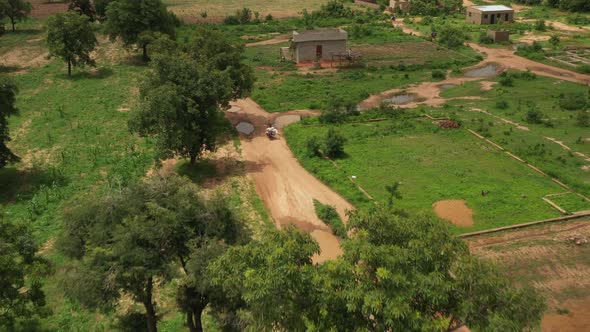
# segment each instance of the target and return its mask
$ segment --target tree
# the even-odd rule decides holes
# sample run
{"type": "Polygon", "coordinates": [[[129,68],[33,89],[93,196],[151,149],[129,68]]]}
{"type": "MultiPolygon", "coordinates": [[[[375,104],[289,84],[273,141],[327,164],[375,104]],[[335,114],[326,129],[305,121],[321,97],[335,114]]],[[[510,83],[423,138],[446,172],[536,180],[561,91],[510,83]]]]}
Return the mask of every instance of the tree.
{"type": "Polygon", "coordinates": [[[200,196],[197,188],[179,177],[161,178],[156,177],[109,195],[102,199],[91,197],[65,213],[64,227],[57,243],[62,252],[76,261],[65,274],[63,284],[66,295],[89,307],[107,307],[115,303],[124,293],[132,296],[134,300],[144,306],[147,332],[157,331],[157,304],[153,297],[157,282],[165,282],[182,271],[182,284],[178,294],[186,294],[180,302],[182,311],[187,312],[187,321],[192,330],[200,331],[195,325],[200,324],[201,312],[209,302],[208,284],[198,267],[225,250],[225,246],[239,241],[245,233],[239,221],[220,198],[205,202],[200,196]]]}
{"type": "Polygon", "coordinates": [[[140,90],[141,102],[140,109],[132,114],[129,122],[130,130],[144,136],[152,136],[156,138],[160,159],[177,155],[189,158],[192,166],[205,150],[213,151],[224,126],[220,110],[229,106],[229,101],[248,95],[253,85],[253,75],[250,67],[242,63],[243,47],[231,44],[221,32],[208,29],[199,29],[187,43],[181,45],[164,37],[154,45],[155,54],[151,64],[152,70],[140,90]]]}
{"type": "Polygon", "coordinates": [[[109,4],[115,0],[94,0],[93,2],[97,19],[102,22],[106,19],[107,9],[109,4]]]}
{"type": "Polygon", "coordinates": [[[96,11],[92,1],[90,0],[70,0],[68,10],[71,11],[77,12],[78,14],[87,16],[91,22],[94,22],[96,18],[96,11]]]}
{"type": "Polygon", "coordinates": [[[30,232],[24,226],[12,224],[3,220],[0,214],[0,330],[14,331],[20,321],[31,319],[35,315],[45,315],[45,297],[42,290],[41,277],[48,272],[48,263],[36,255],[38,248],[30,232]]]}
{"type": "Polygon", "coordinates": [[[230,249],[213,262],[210,267],[214,284],[218,284],[228,294],[244,301],[247,318],[256,330],[366,331],[450,331],[464,323],[477,330],[486,330],[491,326],[502,331],[517,331],[528,330],[538,325],[544,310],[544,300],[530,288],[517,288],[491,264],[471,256],[465,243],[452,234],[447,224],[430,215],[402,216],[385,207],[373,207],[367,210],[357,210],[351,214],[348,224],[351,236],[342,242],[343,255],[336,259],[317,265],[311,264],[311,258],[319,249],[309,236],[293,229],[264,235],[260,241],[230,249]]]}
{"type": "Polygon", "coordinates": [[[87,17],[72,13],[58,14],[52,17],[48,21],[48,30],[47,41],[51,55],[62,58],[68,64],[68,77],[71,77],[71,72],[72,66],[94,65],[95,63],[90,54],[95,48],[98,43],[94,32],[87,17]]]}
{"type": "Polygon", "coordinates": [[[577,116],[576,119],[576,124],[581,127],[589,127],[590,125],[590,114],[588,114],[588,112],[583,109],[579,111],[577,116]]]}
{"type": "Polygon", "coordinates": [[[105,29],[111,39],[120,38],[125,46],[136,45],[143,50],[143,58],[145,61],[149,60],[147,47],[158,35],[157,33],[174,36],[175,32],[175,26],[178,21],[174,15],[166,10],[166,6],[159,0],[119,0],[111,2],[107,7],[106,14],[106,25],[105,29]]]}
{"type": "Polygon", "coordinates": [[[18,114],[18,110],[15,105],[18,88],[12,80],[6,77],[0,75],[0,169],[10,163],[18,162],[20,159],[14,154],[10,150],[6,145],[11,139],[9,135],[8,122],[8,117],[14,115],[18,114]]]}
{"type": "Polygon", "coordinates": [[[336,129],[330,128],[327,133],[325,138],[324,147],[324,153],[328,158],[333,158],[341,156],[344,152],[344,144],[346,141],[345,137],[336,132],[336,129]]]}
{"type": "Polygon", "coordinates": [[[12,26],[12,31],[15,31],[15,25],[17,21],[21,21],[27,18],[30,13],[32,9],[32,5],[28,2],[23,0],[0,0],[0,17],[5,16],[9,18],[12,26]]]}
{"type": "Polygon", "coordinates": [[[449,26],[450,25],[444,25],[439,29],[438,34],[439,41],[443,44],[449,48],[456,48],[462,46],[466,38],[465,34],[461,29],[449,26]]]}
{"type": "Polygon", "coordinates": [[[560,39],[558,35],[552,35],[549,40],[549,42],[553,47],[555,49],[559,46],[560,42],[560,39]]]}
{"type": "Polygon", "coordinates": [[[391,185],[386,185],[385,188],[389,195],[388,204],[389,208],[393,207],[394,199],[402,199],[402,196],[399,190],[400,182],[396,181],[391,185]]]}

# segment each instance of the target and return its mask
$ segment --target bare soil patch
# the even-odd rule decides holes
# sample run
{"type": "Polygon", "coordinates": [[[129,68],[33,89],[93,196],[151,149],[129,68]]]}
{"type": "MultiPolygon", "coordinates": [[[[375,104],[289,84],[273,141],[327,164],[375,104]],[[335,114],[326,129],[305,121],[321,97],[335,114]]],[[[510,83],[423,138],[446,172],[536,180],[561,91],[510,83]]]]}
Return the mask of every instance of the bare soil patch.
{"type": "Polygon", "coordinates": [[[54,15],[58,13],[63,13],[67,11],[68,7],[68,3],[64,1],[65,2],[53,2],[51,3],[46,0],[29,0],[33,7],[31,13],[31,17],[36,18],[47,18],[54,15]]]}
{"type": "Polygon", "coordinates": [[[464,200],[444,200],[433,203],[434,212],[441,218],[449,221],[455,225],[464,227],[468,227],[473,225],[473,211],[469,208],[464,200]]]}

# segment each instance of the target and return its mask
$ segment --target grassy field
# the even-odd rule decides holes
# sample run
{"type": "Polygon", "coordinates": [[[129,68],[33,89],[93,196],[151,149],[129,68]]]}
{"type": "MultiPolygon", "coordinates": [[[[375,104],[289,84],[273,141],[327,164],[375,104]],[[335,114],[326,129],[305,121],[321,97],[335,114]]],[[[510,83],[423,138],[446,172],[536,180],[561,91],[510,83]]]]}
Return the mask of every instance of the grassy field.
{"type": "Polygon", "coordinates": [[[396,201],[396,207],[411,211],[430,210],[434,202],[450,199],[463,199],[474,212],[474,227],[457,229],[458,233],[502,226],[556,216],[560,215],[541,199],[543,195],[564,191],[551,181],[476,138],[464,130],[440,130],[436,125],[421,119],[390,120],[374,123],[346,124],[336,128],[347,140],[345,147],[346,157],[336,160],[338,168],[327,160],[307,157],[305,143],[310,136],[323,134],[328,128],[299,125],[290,126],[285,131],[289,144],[304,166],[355,204],[362,205],[371,204],[349,180],[350,176],[356,176],[356,182],[379,202],[383,203],[387,197],[385,186],[400,180],[403,199],[396,201]],[[483,190],[491,192],[486,197],[480,195],[483,190]]]}

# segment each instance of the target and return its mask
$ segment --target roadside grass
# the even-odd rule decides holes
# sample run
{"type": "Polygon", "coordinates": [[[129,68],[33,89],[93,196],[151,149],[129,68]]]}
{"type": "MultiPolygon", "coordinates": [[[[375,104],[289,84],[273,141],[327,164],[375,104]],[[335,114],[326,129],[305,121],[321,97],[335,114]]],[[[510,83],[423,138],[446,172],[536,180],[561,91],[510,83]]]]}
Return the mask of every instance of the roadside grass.
{"type": "MultiPolygon", "coordinates": [[[[468,127],[487,137],[552,176],[560,180],[586,196],[590,195],[590,172],[581,168],[590,163],[585,159],[590,157],[590,132],[587,127],[581,127],[576,124],[577,111],[563,110],[559,104],[559,97],[578,93],[587,94],[587,87],[579,84],[538,76],[531,80],[521,78],[514,78],[514,87],[504,87],[497,83],[491,91],[470,91],[472,96],[481,96],[481,100],[474,101],[462,100],[453,100],[448,102],[449,108],[437,110],[437,115],[451,115],[459,119],[468,127]],[[526,122],[526,113],[532,109],[537,109],[542,113],[543,123],[535,124],[526,122]],[[530,130],[521,130],[499,119],[483,113],[470,111],[473,108],[478,108],[526,127],[530,130]],[[496,105],[499,100],[506,101],[506,108],[500,109],[496,105]],[[549,137],[561,142],[571,150],[569,150],[550,140],[549,137]],[[584,157],[576,153],[582,153],[584,157]]],[[[445,90],[443,95],[448,96],[462,91],[461,86],[445,90]]]]}
{"type": "Polygon", "coordinates": [[[572,193],[568,193],[570,194],[559,195],[547,197],[552,201],[565,210],[570,213],[582,211],[590,210],[590,203],[584,199],[572,193]]]}
{"type": "Polygon", "coordinates": [[[316,213],[319,219],[321,220],[331,228],[335,235],[339,236],[341,238],[347,238],[347,233],[346,228],[340,217],[337,212],[334,206],[324,204],[315,199],[313,201],[316,213]]]}
{"type": "Polygon", "coordinates": [[[336,160],[338,169],[328,161],[320,158],[309,157],[305,145],[309,137],[323,134],[328,127],[297,124],[285,128],[285,134],[290,146],[302,165],[357,206],[371,204],[349,181],[350,176],[356,176],[356,182],[380,203],[384,204],[388,195],[384,186],[399,180],[403,199],[396,201],[396,207],[414,212],[420,210],[431,210],[434,202],[447,199],[463,199],[474,211],[474,227],[454,228],[457,233],[486,229],[559,216],[557,212],[540,198],[544,195],[561,191],[559,186],[544,177],[476,138],[464,130],[443,130],[428,121],[412,118],[369,123],[343,124],[336,129],[347,139],[344,158],[336,160]],[[491,194],[482,196],[484,190],[491,194]]]}

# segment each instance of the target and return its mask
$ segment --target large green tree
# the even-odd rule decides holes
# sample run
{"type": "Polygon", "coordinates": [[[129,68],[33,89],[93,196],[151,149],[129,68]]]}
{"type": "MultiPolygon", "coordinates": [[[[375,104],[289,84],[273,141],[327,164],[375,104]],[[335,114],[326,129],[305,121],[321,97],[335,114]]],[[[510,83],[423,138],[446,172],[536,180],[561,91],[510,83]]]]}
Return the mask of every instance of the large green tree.
{"type": "Polygon", "coordinates": [[[224,125],[220,110],[228,107],[230,101],[248,95],[254,82],[251,68],[242,62],[243,47],[231,44],[221,32],[208,29],[199,29],[186,43],[178,44],[166,38],[161,38],[154,46],[155,53],[151,63],[151,71],[140,90],[141,100],[140,108],[131,115],[129,124],[131,130],[143,136],[152,136],[156,138],[160,158],[177,156],[189,157],[192,165],[202,155],[203,151],[215,149],[218,138],[224,125]]]}
{"type": "Polygon", "coordinates": [[[89,0],[70,0],[70,2],[68,8],[69,11],[73,11],[79,13],[80,15],[84,15],[88,17],[91,22],[95,21],[96,17],[96,12],[93,1],[89,0]]]}
{"type": "Polygon", "coordinates": [[[106,16],[108,5],[115,0],[94,0],[93,2],[97,19],[102,22],[106,19],[106,16]]]}
{"type": "Polygon", "coordinates": [[[93,29],[89,22],[89,18],[75,13],[57,14],[49,19],[47,25],[48,32],[47,37],[47,41],[49,49],[51,55],[59,57],[67,63],[68,73],[68,77],[71,77],[72,66],[94,65],[95,61],[91,58],[90,54],[96,47],[98,43],[93,29]]]}
{"type": "Polygon", "coordinates": [[[222,253],[227,245],[241,240],[246,234],[240,222],[220,199],[202,200],[197,188],[185,179],[175,177],[169,178],[153,177],[122,191],[111,194],[102,199],[91,197],[67,212],[62,233],[59,238],[58,249],[76,260],[65,273],[63,284],[66,295],[90,307],[110,307],[124,294],[128,294],[145,308],[146,330],[152,332],[157,331],[158,309],[153,296],[157,283],[180,277],[182,282],[179,288],[179,304],[187,316],[187,324],[198,331],[202,311],[209,302],[211,288],[207,286],[207,282],[197,266],[222,253]]]}
{"type": "Polygon", "coordinates": [[[107,6],[106,13],[106,31],[112,39],[120,38],[126,46],[136,45],[143,50],[143,56],[144,60],[148,61],[148,45],[155,39],[158,34],[166,34],[173,37],[175,33],[175,26],[178,22],[177,18],[171,13],[166,10],[166,6],[159,0],[118,0],[112,2],[107,6]]]}
{"type": "Polygon", "coordinates": [[[7,77],[0,75],[0,168],[2,168],[8,164],[19,161],[19,158],[14,154],[13,154],[7,146],[7,144],[11,139],[9,135],[8,121],[8,117],[14,115],[18,114],[18,110],[15,105],[18,89],[14,81],[7,77]]]}
{"type": "Polygon", "coordinates": [[[248,309],[250,321],[258,330],[287,330],[295,326],[294,330],[329,331],[450,331],[463,324],[484,331],[519,331],[535,327],[539,322],[544,309],[544,302],[534,290],[527,288],[516,288],[493,266],[470,255],[465,244],[454,236],[446,224],[429,215],[408,217],[399,215],[386,207],[377,207],[369,210],[353,212],[349,221],[351,237],[342,243],[343,255],[335,260],[316,265],[311,265],[311,257],[318,249],[308,235],[294,234],[294,229],[279,235],[265,235],[263,240],[229,250],[211,265],[212,279],[229,295],[242,299],[248,309]]]}
{"type": "Polygon", "coordinates": [[[26,321],[37,315],[46,313],[45,304],[45,297],[42,289],[41,278],[47,271],[48,263],[36,255],[38,248],[30,232],[24,226],[12,224],[2,219],[0,214],[0,330],[14,331],[19,322],[26,321]]]}
{"type": "Polygon", "coordinates": [[[27,18],[32,10],[32,6],[29,2],[22,0],[0,0],[0,18],[5,17],[9,17],[12,27],[12,31],[15,31],[15,26],[17,21],[21,21],[27,18]]]}

